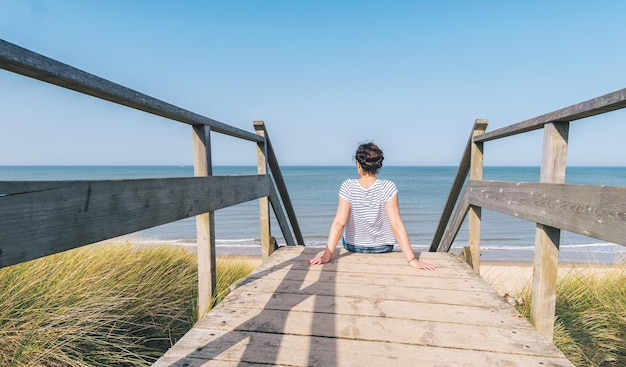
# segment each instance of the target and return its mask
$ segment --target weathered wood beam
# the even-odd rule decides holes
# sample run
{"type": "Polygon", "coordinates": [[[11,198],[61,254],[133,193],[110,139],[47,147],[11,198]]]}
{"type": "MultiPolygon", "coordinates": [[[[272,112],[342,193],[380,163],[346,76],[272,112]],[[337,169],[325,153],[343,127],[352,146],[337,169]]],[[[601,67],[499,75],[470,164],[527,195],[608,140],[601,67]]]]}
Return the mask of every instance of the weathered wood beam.
{"type": "Polygon", "coordinates": [[[281,199],[288,219],[296,239],[298,245],[304,245],[304,241],[303,237],[292,202],[289,195],[279,164],[266,128],[263,121],[254,121],[254,127],[256,131],[262,131],[265,137],[268,165],[278,191],[278,194],[281,199]]]}
{"type": "MultiPolygon", "coordinates": [[[[553,339],[556,306],[557,282],[561,228],[537,222],[536,229],[533,265],[533,280],[531,297],[530,318],[531,323],[549,340],[553,339]]],[[[569,129],[569,121],[563,122],[549,122],[544,127],[544,132],[540,178],[540,183],[559,184],[565,184],[569,129]]]]}
{"type": "Polygon", "coordinates": [[[275,185],[271,185],[271,193],[269,198],[271,205],[279,226],[283,234],[285,241],[288,246],[294,246],[298,245],[293,238],[292,233],[288,224],[289,223],[286,217],[277,192],[274,186],[275,185]]]}
{"type": "MultiPolygon", "coordinates": [[[[216,292],[217,286],[216,254],[215,239],[215,219],[213,210],[196,215],[196,248],[198,275],[198,303],[197,312],[200,320],[209,309],[211,301],[216,292]]],[[[192,127],[192,139],[194,150],[194,176],[199,177],[207,177],[213,175],[212,155],[211,146],[211,132],[209,127],[204,125],[197,125],[192,127]]]]}
{"type": "Polygon", "coordinates": [[[270,178],[266,175],[225,176],[107,181],[54,181],[0,182],[0,268],[56,253],[114,237],[256,199],[270,194],[270,178]]]}
{"type": "Polygon", "coordinates": [[[214,120],[178,107],[94,75],[0,39],[0,68],[35,79],[119,104],[159,116],[192,125],[208,125],[213,131],[251,141],[261,141],[257,135],[214,120]]]}
{"type": "MultiPolygon", "coordinates": [[[[269,205],[269,195],[259,199],[260,215],[260,229],[262,253],[262,257],[265,258],[269,257],[273,252],[275,248],[274,242],[272,241],[269,205]]],[[[264,138],[262,142],[257,143],[257,157],[258,173],[261,175],[267,175],[267,147],[265,135],[264,136],[265,131],[256,129],[256,133],[260,136],[264,138]]]]}
{"type": "Polygon", "coordinates": [[[449,226],[445,232],[442,240],[436,250],[438,252],[448,252],[458,233],[469,210],[469,197],[467,187],[463,192],[460,199],[458,204],[452,216],[452,220],[449,226]]]}
{"type": "Polygon", "coordinates": [[[484,142],[543,128],[546,123],[553,122],[568,122],[624,108],[626,107],[626,88],[583,102],[549,113],[527,120],[485,133],[474,138],[476,142],[484,142]]]}
{"type": "Polygon", "coordinates": [[[626,246],[626,186],[609,186],[579,185],[517,182],[489,181],[468,181],[469,203],[512,216],[606,241],[626,246]]]}
{"type": "MultiPolygon", "coordinates": [[[[468,212],[469,217],[468,222],[468,247],[470,252],[469,255],[471,259],[470,263],[475,273],[480,275],[480,254],[481,232],[481,228],[482,208],[478,206],[470,205],[468,212]]],[[[472,139],[473,142],[471,150],[470,179],[475,180],[482,180],[483,176],[483,160],[484,156],[483,147],[484,143],[480,142],[476,142],[472,139]]],[[[484,129],[480,130],[474,130],[473,138],[474,137],[484,132],[484,129]]],[[[484,120],[484,126],[486,127],[488,121],[484,120]]]]}
{"type": "Polygon", "coordinates": [[[471,150],[473,143],[473,139],[477,132],[483,133],[486,129],[489,120],[481,119],[474,120],[475,121],[467,142],[462,156],[452,185],[445,205],[440,218],[438,226],[433,237],[429,251],[434,252],[439,251],[441,241],[449,221],[467,177],[470,169],[471,150]]]}

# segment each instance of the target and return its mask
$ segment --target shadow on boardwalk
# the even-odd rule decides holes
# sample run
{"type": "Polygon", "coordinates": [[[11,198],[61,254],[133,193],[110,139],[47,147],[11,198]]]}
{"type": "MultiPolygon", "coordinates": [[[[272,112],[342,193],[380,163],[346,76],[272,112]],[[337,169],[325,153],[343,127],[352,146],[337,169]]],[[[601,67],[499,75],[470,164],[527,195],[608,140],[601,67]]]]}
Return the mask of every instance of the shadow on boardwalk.
{"type": "MultiPolygon", "coordinates": [[[[260,279],[282,270],[287,272],[269,300],[257,315],[236,326],[231,325],[232,330],[224,333],[217,330],[208,333],[216,338],[174,361],[171,353],[157,362],[154,366],[179,366],[183,367],[206,366],[208,361],[221,355],[219,365],[229,365],[228,359],[234,365],[263,364],[274,365],[279,364],[278,359],[285,331],[286,314],[296,306],[309,299],[315,298],[314,312],[310,321],[311,335],[323,335],[325,330],[335,330],[335,302],[331,302],[326,298],[314,296],[318,294],[334,294],[334,282],[326,278],[304,287],[305,279],[298,267],[292,267],[293,263],[304,263],[311,258],[310,253],[304,252],[290,260],[255,272],[248,278],[238,285],[237,290],[243,290],[243,287],[255,287],[254,283],[260,279]],[[283,318],[277,318],[277,310],[282,314],[283,318]],[[287,293],[289,297],[280,297],[287,293]]],[[[308,356],[308,362],[304,365],[337,365],[337,346],[335,337],[314,338],[308,345],[303,345],[299,352],[304,356],[308,356]]],[[[208,324],[212,324],[219,318],[220,304],[194,327],[204,328],[207,320],[213,320],[208,324]]],[[[238,297],[244,304],[246,296],[255,296],[246,292],[233,293],[232,297],[238,297]]],[[[351,253],[343,253],[332,259],[337,262],[340,257],[350,256],[351,253]]],[[[228,321],[223,320],[219,323],[225,326],[228,321]]],[[[180,345],[186,345],[185,341],[181,339],[180,345]]],[[[334,277],[335,272],[327,272],[334,277]]]]}
{"type": "Polygon", "coordinates": [[[550,341],[544,338],[510,305],[503,300],[488,284],[457,256],[440,253],[421,253],[420,257],[439,266],[436,272],[418,271],[407,266],[400,252],[381,254],[352,254],[340,249],[331,263],[310,268],[305,262],[319,250],[308,248],[285,248],[277,251],[170,349],[154,366],[179,366],[183,367],[275,365],[280,366],[464,366],[469,365],[492,366],[573,366],[550,341]]]}

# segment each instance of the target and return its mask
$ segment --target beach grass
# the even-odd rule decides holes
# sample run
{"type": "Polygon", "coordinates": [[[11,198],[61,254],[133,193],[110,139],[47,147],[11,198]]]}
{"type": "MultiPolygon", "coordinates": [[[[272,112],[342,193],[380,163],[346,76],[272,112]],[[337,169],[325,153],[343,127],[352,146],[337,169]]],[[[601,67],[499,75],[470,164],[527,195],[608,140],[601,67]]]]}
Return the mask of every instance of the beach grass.
{"type": "MultiPolygon", "coordinates": [[[[109,243],[101,245],[93,245],[0,269],[0,366],[146,366],[152,363],[189,330],[196,320],[197,264],[195,255],[182,248],[164,245],[135,246],[121,243],[109,243]]],[[[257,264],[244,258],[220,256],[217,262],[217,295],[213,305],[228,294],[230,286],[247,276],[257,264]]]]}
{"type": "MultiPolygon", "coordinates": [[[[557,285],[556,316],[554,334],[554,341],[557,347],[564,352],[570,361],[577,366],[603,367],[614,366],[626,366],[626,263],[621,263],[607,268],[600,277],[582,266],[570,268],[565,275],[560,275],[557,285]]],[[[530,302],[526,302],[517,308],[528,318],[530,313],[530,302]]],[[[531,290],[529,285],[519,292],[523,299],[531,300],[531,290]]]]}

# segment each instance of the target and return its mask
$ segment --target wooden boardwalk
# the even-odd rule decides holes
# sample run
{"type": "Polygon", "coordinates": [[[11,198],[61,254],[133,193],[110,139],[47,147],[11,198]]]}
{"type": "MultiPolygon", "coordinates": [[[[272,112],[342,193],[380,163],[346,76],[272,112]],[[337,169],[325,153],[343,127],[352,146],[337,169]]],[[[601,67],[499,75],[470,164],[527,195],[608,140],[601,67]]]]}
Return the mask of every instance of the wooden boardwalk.
{"type": "Polygon", "coordinates": [[[573,366],[553,344],[545,339],[511,306],[503,300],[489,285],[458,257],[445,253],[421,253],[420,258],[438,265],[436,272],[419,271],[408,267],[400,252],[384,254],[356,254],[340,251],[328,265],[310,267],[305,262],[320,249],[289,247],[278,250],[166,353],[154,366],[254,366],[258,365],[303,366],[573,366]]]}

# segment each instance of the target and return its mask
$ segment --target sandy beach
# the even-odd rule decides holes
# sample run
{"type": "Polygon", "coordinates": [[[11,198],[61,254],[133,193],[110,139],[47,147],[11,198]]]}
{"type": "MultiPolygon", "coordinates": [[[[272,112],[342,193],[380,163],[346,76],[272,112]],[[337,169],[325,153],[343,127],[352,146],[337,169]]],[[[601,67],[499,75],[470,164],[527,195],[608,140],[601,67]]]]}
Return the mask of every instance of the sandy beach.
{"type": "MultiPolygon", "coordinates": [[[[533,266],[532,262],[515,262],[493,261],[483,261],[481,264],[481,276],[501,295],[508,294],[513,297],[518,296],[519,292],[526,286],[531,286],[533,273],[533,266]]],[[[616,265],[610,264],[596,264],[574,263],[562,263],[559,265],[558,276],[559,278],[572,273],[579,273],[596,277],[602,277],[616,265]]]]}

